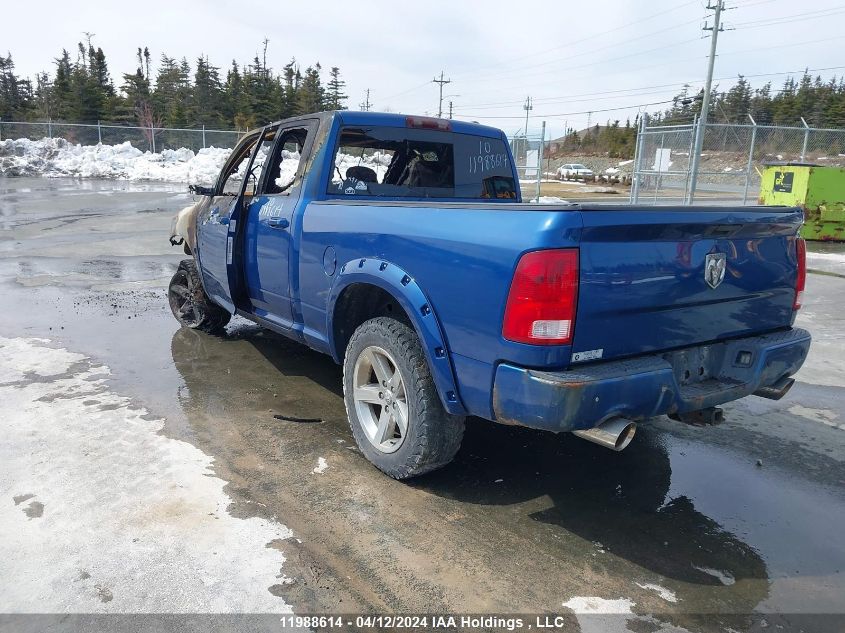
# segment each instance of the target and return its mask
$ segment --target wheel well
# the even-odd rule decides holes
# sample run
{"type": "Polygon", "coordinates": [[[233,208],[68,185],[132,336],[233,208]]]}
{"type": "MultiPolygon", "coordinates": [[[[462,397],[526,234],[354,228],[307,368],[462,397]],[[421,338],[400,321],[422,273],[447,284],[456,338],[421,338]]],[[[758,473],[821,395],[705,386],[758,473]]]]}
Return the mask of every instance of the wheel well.
{"type": "Polygon", "coordinates": [[[367,320],[382,316],[391,317],[408,325],[413,329],[413,324],[398,300],[389,292],[377,286],[365,283],[354,283],[343,290],[334,307],[332,326],[334,345],[337,358],[342,359],[349,340],[357,328],[367,320]]]}

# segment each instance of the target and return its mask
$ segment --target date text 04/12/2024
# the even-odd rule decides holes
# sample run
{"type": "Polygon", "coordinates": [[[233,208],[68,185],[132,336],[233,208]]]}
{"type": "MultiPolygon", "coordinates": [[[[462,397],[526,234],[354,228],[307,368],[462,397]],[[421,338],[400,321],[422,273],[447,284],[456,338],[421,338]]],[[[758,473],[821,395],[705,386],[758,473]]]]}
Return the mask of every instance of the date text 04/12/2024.
{"type": "Polygon", "coordinates": [[[280,622],[283,628],[340,629],[347,627],[354,627],[358,629],[415,629],[426,628],[468,630],[478,630],[494,628],[511,631],[536,630],[550,630],[561,629],[571,622],[571,618],[559,615],[543,615],[532,618],[474,615],[457,616],[451,615],[368,615],[346,616],[305,616],[289,615],[281,617],[280,622]]]}

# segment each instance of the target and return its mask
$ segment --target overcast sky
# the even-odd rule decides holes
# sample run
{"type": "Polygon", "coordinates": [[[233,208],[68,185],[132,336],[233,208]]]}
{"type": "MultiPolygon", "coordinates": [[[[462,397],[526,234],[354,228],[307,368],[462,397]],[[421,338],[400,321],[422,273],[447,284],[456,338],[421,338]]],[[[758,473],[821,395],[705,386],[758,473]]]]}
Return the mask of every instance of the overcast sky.
{"type": "MultiPolygon", "coordinates": [[[[453,101],[455,116],[490,123],[513,133],[524,126],[523,102],[528,94],[535,100],[528,127],[533,133],[545,118],[553,137],[561,134],[566,122],[577,129],[611,119],[633,118],[639,109],[654,110],[664,105],[643,105],[670,100],[686,82],[696,89],[703,85],[709,42],[700,31],[708,12],[702,0],[603,0],[599,2],[516,2],[512,0],[454,1],[427,0],[423,2],[314,0],[294,2],[159,0],[131,3],[53,0],[4,4],[1,47],[11,52],[19,73],[30,76],[41,70],[51,70],[63,47],[75,54],[76,44],[92,31],[94,45],[104,49],[113,80],[119,87],[122,73],[134,71],[137,46],[148,46],[156,62],[162,53],[193,62],[202,53],[224,72],[233,58],[246,64],[261,50],[263,37],[269,38],[268,62],[277,72],[294,55],[303,67],[319,61],[326,77],[329,66],[338,65],[347,84],[348,106],[355,110],[369,87],[374,109],[437,115],[439,87],[430,80],[442,70],[452,82],[444,87],[444,112],[453,101]]],[[[715,78],[733,78],[743,73],[757,86],[770,79],[777,89],[788,71],[817,68],[824,78],[844,74],[845,4],[840,0],[726,0],[725,30],[720,36],[715,78]]],[[[733,79],[718,82],[729,86],[733,79]]]]}

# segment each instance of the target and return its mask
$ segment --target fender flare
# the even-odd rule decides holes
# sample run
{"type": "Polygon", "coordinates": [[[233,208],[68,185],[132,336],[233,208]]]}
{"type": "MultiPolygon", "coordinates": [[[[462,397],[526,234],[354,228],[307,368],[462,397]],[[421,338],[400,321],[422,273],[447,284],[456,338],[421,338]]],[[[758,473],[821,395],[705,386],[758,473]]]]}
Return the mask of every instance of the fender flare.
{"type": "Polygon", "coordinates": [[[327,335],[332,356],[336,362],[343,364],[343,354],[338,354],[334,336],[334,315],[336,304],[345,289],[351,285],[361,283],[376,286],[392,295],[405,311],[419,337],[439,395],[444,407],[452,415],[467,415],[466,409],[461,402],[455,376],[441,324],[428,298],[414,279],[400,267],[382,259],[370,257],[352,260],[342,266],[330,291],[327,303],[327,335]]]}

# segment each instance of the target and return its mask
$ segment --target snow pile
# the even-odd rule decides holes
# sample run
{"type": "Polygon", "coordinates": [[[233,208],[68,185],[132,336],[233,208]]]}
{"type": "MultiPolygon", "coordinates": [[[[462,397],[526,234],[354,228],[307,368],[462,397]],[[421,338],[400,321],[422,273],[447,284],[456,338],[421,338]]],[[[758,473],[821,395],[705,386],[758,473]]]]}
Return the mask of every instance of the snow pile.
{"type": "Polygon", "coordinates": [[[128,141],[118,145],[106,145],[84,146],[70,143],[63,139],[44,139],[37,141],[22,139],[0,141],[0,175],[11,176],[29,176],[99,178],[138,180],[153,180],[171,182],[186,182],[192,184],[212,184],[216,179],[223,164],[230,153],[230,149],[213,147],[202,149],[196,153],[186,147],[175,150],[165,149],[159,153],[145,152],[134,147],[128,141]]]}
{"type": "Polygon", "coordinates": [[[531,200],[532,203],[547,204],[564,204],[568,205],[573,203],[565,199],[555,196],[540,196],[539,199],[535,198],[531,200]]]}
{"type": "MultiPolygon", "coordinates": [[[[202,149],[195,153],[188,148],[166,149],[156,153],[139,150],[128,141],[118,145],[78,145],[59,138],[37,140],[21,139],[0,141],[0,176],[30,176],[123,179],[137,181],[184,182],[190,184],[213,185],[222,168],[232,149],[211,147],[202,149]]],[[[349,166],[363,166],[374,170],[381,182],[390,163],[391,155],[384,153],[357,156],[338,154],[335,180],[339,173],[343,179],[349,166]]],[[[299,165],[299,153],[284,150],[277,183],[284,185],[292,181],[299,165]]],[[[246,166],[244,162],[234,180],[240,181],[246,166]]],[[[256,161],[262,163],[267,154],[261,149],[256,161]]]]}

